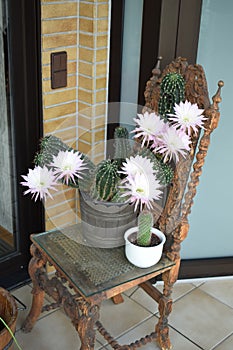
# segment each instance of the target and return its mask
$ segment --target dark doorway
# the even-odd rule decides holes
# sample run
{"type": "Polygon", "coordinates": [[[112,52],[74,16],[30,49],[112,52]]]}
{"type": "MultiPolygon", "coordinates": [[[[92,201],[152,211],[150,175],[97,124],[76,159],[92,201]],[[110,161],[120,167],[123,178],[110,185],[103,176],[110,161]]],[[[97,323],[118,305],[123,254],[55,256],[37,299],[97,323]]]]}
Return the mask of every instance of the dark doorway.
{"type": "Polygon", "coordinates": [[[40,0],[0,0],[0,11],[1,35],[0,46],[1,62],[0,69],[1,79],[0,83],[1,93],[0,123],[1,147],[2,151],[0,157],[1,169],[0,192],[1,190],[0,206],[0,286],[7,288],[12,288],[28,279],[27,268],[29,257],[30,233],[38,232],[44,229],[43,210],[41,204],[33,204],[30,199],[24,197],[22,189],[20,185],[21,175],[26,173],[28,168],[32,165],[33,155],[37,147],[38,140],[42,135],[42,115],[40,61],[40,0]]]}

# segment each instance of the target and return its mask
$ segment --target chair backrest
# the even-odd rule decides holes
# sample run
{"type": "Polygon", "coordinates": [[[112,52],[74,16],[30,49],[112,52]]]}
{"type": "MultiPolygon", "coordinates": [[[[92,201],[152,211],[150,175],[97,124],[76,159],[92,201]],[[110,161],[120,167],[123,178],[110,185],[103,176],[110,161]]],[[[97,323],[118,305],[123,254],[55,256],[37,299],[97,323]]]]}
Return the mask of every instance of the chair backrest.
{"type": "Polygon", "coordinates": [[[153,111],[158,112],[158,105],[160,94],[160,85],[164,76],[170,72],[180,73],[183,77],[185,81],[185,98],[192,103],[197,103],[198,107],[205,110],[204,113],[207,118],[204,131],[197,134],[192,133],[192,142],[189,156],[180,160],[176,166],[172,183],[169,188],[166,204],[158,220],[157,226],[167,235],[167,241],[165,249],[169,257],[176,261],[179,256],[180,244],[187,235],[189,227],[187,218],[190,212],[196,192],[203,166],[210,142],[210,136],[213,130],[217,127],[220,115],[218,105],[222,101],[220,96],[221,88],[224,85],[222,81],[218,81],[218,90],[212,99],[213,101],[212,105],[210,102],[205,74],[201,65],[189,65],[186,59],[179,57],[168,65],[161,74],[160,67],[160,58],[152,73],[153,75],[147,83],[145,91],[145,106],[143,111],[153,111]]]}

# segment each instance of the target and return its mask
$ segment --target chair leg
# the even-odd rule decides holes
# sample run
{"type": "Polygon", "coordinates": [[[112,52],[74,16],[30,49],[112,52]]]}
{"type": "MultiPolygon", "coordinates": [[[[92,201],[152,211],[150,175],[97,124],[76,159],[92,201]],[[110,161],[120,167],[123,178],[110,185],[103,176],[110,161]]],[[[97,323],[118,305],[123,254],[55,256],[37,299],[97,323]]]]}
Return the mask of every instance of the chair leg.
{"type": "Polygon", "coordinates": [[[164,282],[163,295],[159,301],[159,309],[160,317],[155,329],[157,336],[156,340],[158,344],[162,350],[170,350],[172,346],[170,341],[169,334],[168,317],[172,310],[172,300],[171,296],[174,284],[177,280],[180,262],[178,258],[177,264],[170,270],[163,273],[162,277],[164,282]]]}
{"type": "Polygon", "coordinates": [[[124,298],[123,298],[122,294],[118,294],[114,296],[113,295],[112,300],[114,304],[119,304],[124,302],[124,298]]]}
{"type": "Polygon", "coordinates": [[[45,292],[44,291],[39,284],[36,276],[37,272],[41,270],[43,271],[45,269],[45,265],[46,261],[35,246],[31,244],[31,253],[32,257],[29,264],[29,274],[33,283],[33,287],[32,292],[33,296],[32,305],[29,313],[22,327],[22,331],[26,333],[30,332],[31,331],[39,316],[41,312],[43,304],[45,292]]]}
{"type": "Polygon", "coordinates": [[[168,317],[172,310],[172,300],[163,296],[160,300],[159,303],[159,309],[160,317],[155,329],[155,330],[157,334],[156,340],[161,349],[162,350],[170,350],[172,348],[169,336],[168,317]]]}

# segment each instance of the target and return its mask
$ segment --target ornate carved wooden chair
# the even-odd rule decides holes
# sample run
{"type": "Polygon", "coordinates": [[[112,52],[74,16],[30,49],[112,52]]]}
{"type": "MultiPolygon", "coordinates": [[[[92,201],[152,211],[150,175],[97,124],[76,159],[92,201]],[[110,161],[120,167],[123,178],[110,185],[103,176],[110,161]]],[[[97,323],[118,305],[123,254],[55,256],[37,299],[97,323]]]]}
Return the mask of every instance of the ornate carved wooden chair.
{"type": "MultiPolygon", "coordinates": [[[[202,169],[210,142],[210,136],[213,130],[217,127],[219,118],[218,104],[221,100],[220,93],[223,82],[219,81],[217,93],[213,96],[213,104],[210,103],[205,75],[203,69],[200,65],[188,65],[186,59],[178,58],[164,69],[161,75],[159,64],[153,71],[153,75],[147,84],[145,92],[145,105],[144,110],[150,110],[158,111],[158,103],[162,78],[169,72],[178,72],[185,78],[185,98],[192,103],[197,103],[199,108],[204,109],[207,118],[205,122],[205,129],[197,135],[193,134],[190,155],[177,164],[164,209],[158,216],[158,206],[154,207],[154,214],[158,220],[157,225],[167,236],[164,255],[159,264],[144,272],[144,269],[128,270],[103,281],[102,277],[106,272],[113,261],[118,263],[112,264],[111,270],[121,262],[122,266],[128,268],[130,264],[126,260],[122,249],[120,255],[113,249],[107,260],[104,253],[93,254],[93,248],[77,247],[74,242],[58,231],[53,231],[31,236],[33,244],[31,249],[32,257],[29,267],[29,272],[33,282],[33,302],[32,307],[23,327],[24,331],[31,331],[41,311],[48,310],[62,305],[70,317],[78,332],[82,343],[81,350],[94,349],[95,334],[96,328],[114,349],[131,350],[155,339],[163,350],[167,350],[171,348],[169,336],[168,317],[172,309],[172,301],[171,297],[173,286],[177,279],[180,265],[180,245],[187,235],[189,229],[188,218],[196,191],[202,169]],[[120,345],[105,329],[99,321],[99,309],[103,300],[112,298],[115,303],[122,302],[121,293],[138,284],[143,289],[159,304],[160,317],[155,329],[151,334],[129,345],[120,345]],[[104,269],[102,274],[100,283],[94,285],[90,276],[98,255],[98,266],[104,269]],[[51,280],[47,275],[45,266],[48,261],[56,268],[57,274],[51,280]],[[151,279],[161,276],[164,283],[163,293],[156,289],[151,279]],[[45,291],[57,302],[47,306],[43,306],[45,291]],[[84,254],[84,268],[87,262],[92,268],[88,275],[82,268],[82,260],[78,257],[84,254]],[[65,286],[67,282],[73,289],[75,293],[71,294],[65,286]],[[74,254],[69,253],[64,247],[69,247],[74,248],[74,254]]],[[[92,276],[95,280],[97,276],[92,276]]]]}
{"type": "MultiPolygon", "coordinates": [[[[185,83],[185,98],[192,103],[197,103],[198,107],[205,110],[204,113],[207,118],[204,131],[197,134],[192,133],[192,141],[190,155],[188,158],[180,160],[176,167],[173,180],[169,190],[167,201],[162,213],[158,220],[157,224],[158,228],[166,234],[167,238],[165,249],[165,253],[175,264],[172,268],[162,274],[163,281],[166,281],[162,298],[159,299],[159,304],[160,320],[156,328],[158,336],[157,340],[162,349],[170,349],[170,342],[168,338],[168,316],[172,308],[172,301],[171,297],[173,286],[178,277],[180,265],[180,251],[181,243],[187,236],[189,229],[188,216],[190,213],[199,180],[205,160],[210,142],[210,136],[213,130],[217,127],[220,116],[218,106],[221,101],[220,93],[221,89],[224,84],[221,80],[218,83],[217,93],[213,96],[211,105],[209,97],[205,74],[201,65],[189,65],[186,59],[179,57],[165,68],[161,74],[159,67],[161,62],[159,60],[156,67],[152,72],[152,76],[147,83],[145,91],[145,104],[144,111],[153,111],[158,112],[158,105],[160,93],[160,85],[163,78],[168,72],[175,72],[179,73],[184,77],[185,83]]],[[[157,213],[155,207],[155,215],[157,213]]]]}

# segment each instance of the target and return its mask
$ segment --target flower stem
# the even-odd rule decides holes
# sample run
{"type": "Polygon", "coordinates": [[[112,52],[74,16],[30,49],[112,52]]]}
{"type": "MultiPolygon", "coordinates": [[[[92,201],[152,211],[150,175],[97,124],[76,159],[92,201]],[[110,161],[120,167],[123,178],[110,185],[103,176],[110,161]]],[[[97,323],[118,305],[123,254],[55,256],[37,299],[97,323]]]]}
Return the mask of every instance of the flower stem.
{"type": "Polygon", "coordinates": [[[0,317],[0,320],[6,328],[10,334],[14,341],[16,345],[19,350],[23,350],[22,349],[18,343],[13,333],[9,327],[4,320],[0,317]]]}

